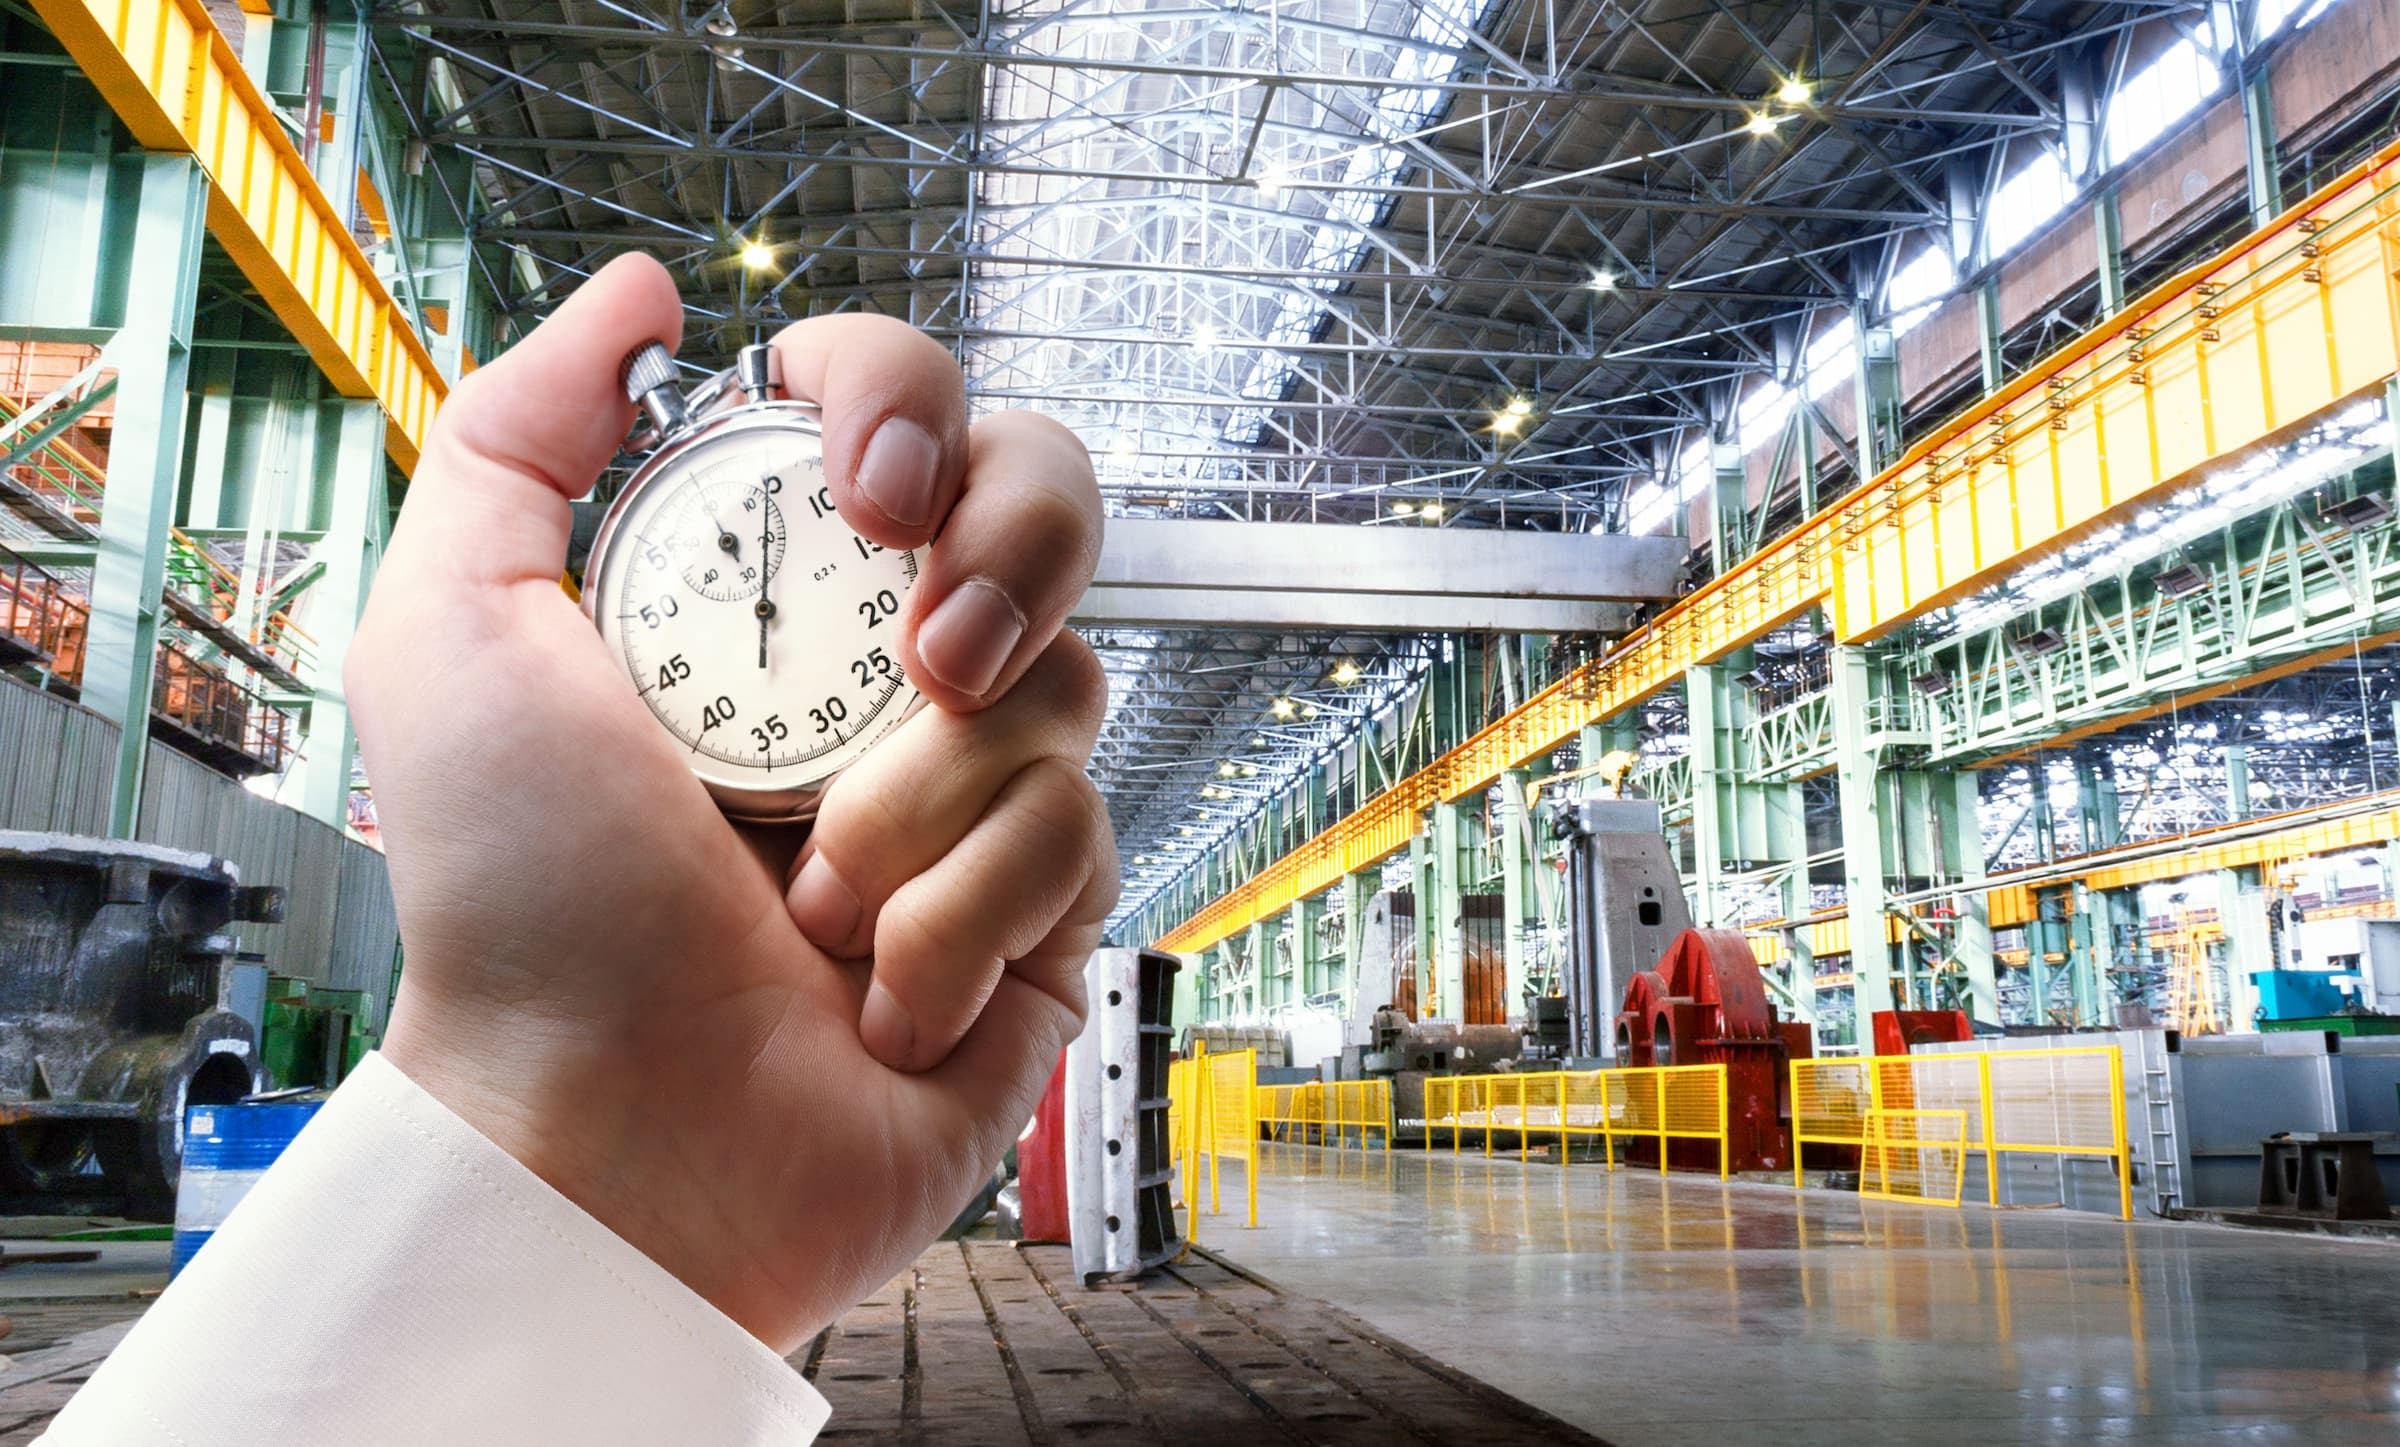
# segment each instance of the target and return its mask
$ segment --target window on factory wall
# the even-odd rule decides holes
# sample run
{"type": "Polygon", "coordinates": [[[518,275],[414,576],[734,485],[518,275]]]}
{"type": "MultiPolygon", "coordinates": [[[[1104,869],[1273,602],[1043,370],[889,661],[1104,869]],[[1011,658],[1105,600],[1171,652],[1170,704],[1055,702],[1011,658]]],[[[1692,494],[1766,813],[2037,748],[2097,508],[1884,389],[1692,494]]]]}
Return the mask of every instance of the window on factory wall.
{"type": "Polygon", "coordinates": [[[2106,124],[2106,158],[2111,167],[2125,162],[2198,107],[2217,90],[2221,77],[2214,56],[2191,38],[2178,41],[2143,70],[2125,80],[2110,103],[2106,124]]]}

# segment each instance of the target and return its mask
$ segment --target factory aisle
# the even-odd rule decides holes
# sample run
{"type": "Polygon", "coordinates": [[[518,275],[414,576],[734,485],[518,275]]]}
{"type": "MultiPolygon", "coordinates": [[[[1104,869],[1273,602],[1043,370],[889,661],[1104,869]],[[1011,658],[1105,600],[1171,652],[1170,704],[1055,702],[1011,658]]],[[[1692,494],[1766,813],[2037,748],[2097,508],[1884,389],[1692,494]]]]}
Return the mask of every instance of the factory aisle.
{"type": "Polygon", "coordinates": [[[1201,1242],[1283,1287],[1330,1301],[1430,1355],[1623,1447],[1707,1447],[1769,1440],[1783,1447],[2115,1441],[2394,1442],[2400,1431],[2400,1246],[2045,1211],[1927,1208],[1697,1176],[1411,1151],[1363,1152],[1266,1145],[1257,1230],[1244,1230],[1237,1213],[1201,1218],[1201,1242]]]}

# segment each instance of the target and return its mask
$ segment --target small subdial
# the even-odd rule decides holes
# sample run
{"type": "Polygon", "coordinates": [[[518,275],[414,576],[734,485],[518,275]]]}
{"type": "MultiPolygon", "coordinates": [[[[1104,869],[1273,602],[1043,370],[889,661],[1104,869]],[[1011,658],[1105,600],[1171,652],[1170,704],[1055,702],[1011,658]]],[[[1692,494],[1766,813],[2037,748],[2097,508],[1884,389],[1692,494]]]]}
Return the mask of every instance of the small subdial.
{"type": "Polygon", "coordinates": [[[693,591],[712,601],[731,602],[759,596],[771,571],[781,570],[786,546],[786,529],[780,507],[762,484],[751,482],[713,482],[696,485],[678,515],[666,546],[674,557],[684,560],[680,576],[693,591]]]}

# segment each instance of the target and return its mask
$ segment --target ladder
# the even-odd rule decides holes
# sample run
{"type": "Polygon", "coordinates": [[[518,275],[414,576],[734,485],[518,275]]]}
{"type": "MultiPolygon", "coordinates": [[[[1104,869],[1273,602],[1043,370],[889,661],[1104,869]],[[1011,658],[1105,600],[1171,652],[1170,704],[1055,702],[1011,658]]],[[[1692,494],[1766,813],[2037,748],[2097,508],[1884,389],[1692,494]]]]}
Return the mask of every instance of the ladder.
{"type": "Polygon", "coordinates": [[[2137,1157],[2146,1165],[2153,1209],[2162,1216],[2181,1205],[2182,1187],[2175,1117],[2175,1104],[2165,1030],[2142,1030],[2127,1033],[2134,1042],[2142,1094],[2141,1138],[2135,1145],[2137,1157]]]}

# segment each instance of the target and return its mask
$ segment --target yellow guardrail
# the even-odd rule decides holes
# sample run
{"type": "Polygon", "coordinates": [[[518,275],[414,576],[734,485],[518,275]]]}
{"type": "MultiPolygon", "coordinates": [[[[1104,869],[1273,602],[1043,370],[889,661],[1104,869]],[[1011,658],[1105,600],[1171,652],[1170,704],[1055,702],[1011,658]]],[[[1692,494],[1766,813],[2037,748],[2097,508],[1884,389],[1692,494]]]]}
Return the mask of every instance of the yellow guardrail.
{"type": "Polygon", "coordinates": [[[1515,1132],[1521,1159],[1527,1157],[1534,1134],[1557,1135],[1563,1150],[1575,1136],[1601,1139],[1608,1164],[1615,1168],[1617,1137],[1656,1140],[1660,1171],[1668,1169],[1668,1141],[1679,1139],[1714,1141],[1721,1179],[1730,1172],[1726,1070],[1721,1064],[1428,1077],[1425,1082],[1425,1128],[1429,1148],[1441,1127],[1448,1127],[1455,1153],[1467,1128],[1482,1132],[1484,1154],[1490,1155],[1496,1134],[1515,1132]]]}
{"type": "Polygon", "coordinates": [[[1984,1156],[1989,1204],[2000,1204],[2001,1157],[2009,1153],[2108,1159],[2114,1163],[2122,1218],[2132,1219],[2130,1147],[2125,1117],[2122,1048],[2113,1045],[1796,1061],[1790,1067],[1796,1186],[1808,1144],[1850,1147],[1864,1152],[1875,1140],[1870,1124],[1877,1116],[1898,1119],[1956,1113],[1962,1122],[1959,1150],[1984,1156]]]}
{"type": "Polygon", "coordinates": [[[1269,1139],[1283,1142],[1326,1145],[1346,1145],[1354,1135],[1361,1148],[1367,1147],[1369,1131],[1378,1135],[1385,1150],[1391,1147],[1392,1100],[1389,1080],[1326,1082],[1257,1086],[1255,1095],[1257,1120],[1269,1139]]]}
{"type": "Polygon", "coordinates": [[[1209,1055],[1203,1046],[1196,1057],[1169,1063],[1169,1133],[1188,1210],[1186,1240],[1197,1238],[1199,1165],[1206,1158],[1210,1215],[1220,1213],[1219,1162],[1229,1156],[1244,1165],[1248,1225],[1257,1226],[1258,1123],[1255,1050],[1209,1055]]]}
{"type": "Polygon", "coordinates": [[[1957,1207],[1962,1197],[1967,1115],[1959,1110],[1872,1110],[1864,1119],[1864,1142],[1861,1149],[1860,1193],[1867,1197],[1957,1207]]]}

